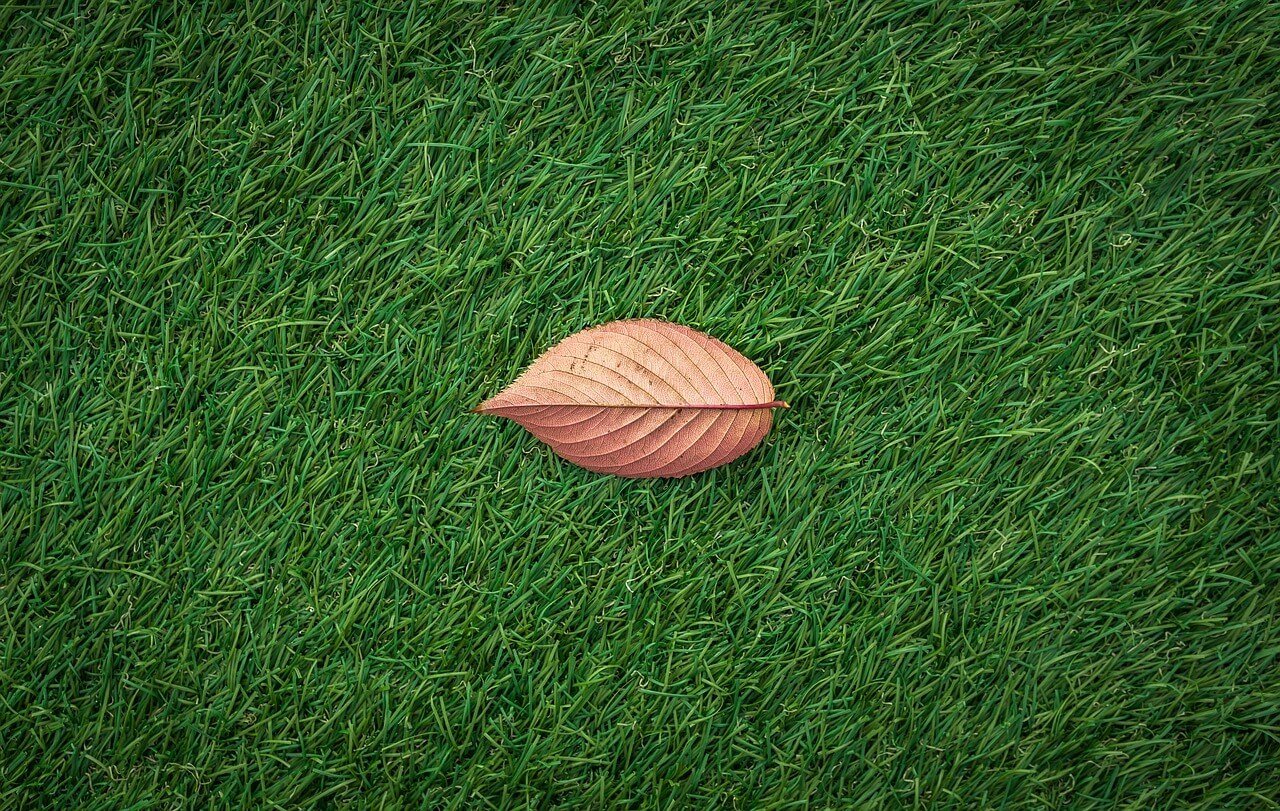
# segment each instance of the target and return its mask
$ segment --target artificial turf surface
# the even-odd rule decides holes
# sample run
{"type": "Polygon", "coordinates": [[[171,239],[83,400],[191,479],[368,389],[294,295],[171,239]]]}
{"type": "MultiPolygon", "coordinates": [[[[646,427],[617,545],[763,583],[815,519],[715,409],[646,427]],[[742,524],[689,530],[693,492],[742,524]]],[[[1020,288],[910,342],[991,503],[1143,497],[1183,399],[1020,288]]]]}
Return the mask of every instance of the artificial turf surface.
{"type": "Polygon", "coordinates": [[[1144,3],[913,2],[558,5],[504,3],[13,3],[0,12],[0,807],[225,807],[991,807],[1274,808],[1280,777],[1280,424],[1280,13],[1267,1],[1144,3]],[[586,326],[629,316],[663,317],[710,332],[760,363],[790,405],[763,446],[729,467],[678,481],[625,481],[572,468],[512,423],[466,413],[555,341],[586,326]]]}

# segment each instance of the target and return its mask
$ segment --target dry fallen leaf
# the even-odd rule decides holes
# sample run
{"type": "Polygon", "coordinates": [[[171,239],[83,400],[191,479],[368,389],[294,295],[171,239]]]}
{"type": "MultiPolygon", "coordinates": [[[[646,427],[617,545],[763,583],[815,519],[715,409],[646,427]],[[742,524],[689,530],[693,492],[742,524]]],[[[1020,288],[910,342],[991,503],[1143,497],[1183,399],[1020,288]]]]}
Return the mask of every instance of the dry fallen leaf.
{"type": "Polygon", "coordinates": [[[771,382],[754,363],[720,341],[687,327],[650,319],[621,320],[576,333],[545,352],[507,388],[476,408],[476,412],[507,417],[523,426],[563,458],[589,470],[633,478],[686,476],[728,463],[755,447],[767,433],[772,423],[771,409],[787,405],[775,399],[771,382]]]}

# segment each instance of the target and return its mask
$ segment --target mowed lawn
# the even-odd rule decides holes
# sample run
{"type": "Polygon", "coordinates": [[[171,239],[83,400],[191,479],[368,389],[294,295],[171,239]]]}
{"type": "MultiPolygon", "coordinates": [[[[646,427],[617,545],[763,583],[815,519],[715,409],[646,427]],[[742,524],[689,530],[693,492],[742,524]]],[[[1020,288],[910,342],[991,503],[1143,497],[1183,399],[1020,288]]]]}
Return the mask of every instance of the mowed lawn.
{"type": "Polygon", "coordinates": [[[83,2],[0,6],[0,808],[206,808],[1273,808],[1280,800],[1280,17],[1270,2],[630,2],[83,2]],[[681,480],[628,481],[571,467],[512,422],[467,413],[563,336],[624,316],[665,318],[711,333],[759,363],[789,404],[763,445],[730,466],[681,480]]]}

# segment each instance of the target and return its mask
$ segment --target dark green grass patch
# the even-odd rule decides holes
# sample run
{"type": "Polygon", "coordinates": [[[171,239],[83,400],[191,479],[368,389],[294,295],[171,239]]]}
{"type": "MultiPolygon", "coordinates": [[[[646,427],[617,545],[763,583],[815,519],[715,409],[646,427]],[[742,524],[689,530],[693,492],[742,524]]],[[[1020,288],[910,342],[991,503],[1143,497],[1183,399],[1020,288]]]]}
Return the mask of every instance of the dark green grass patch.
{"type": "Polygon", "coordinates": [[[953,2],[612,4],[247,3],[28,3],[0,7],[0,806],[23,807],[897,807],[1274,807],[1280,782],[1280,273],[1280,17],[1270,2],[1075,3],[953,2]],[[763,446],[729,467],[680,481],[622,481],[569,467],[514,425],[466,414],[554,341],[589,325],[630,315],[669,318],[716,335],[761,364],[790,405],[763,446]]]}

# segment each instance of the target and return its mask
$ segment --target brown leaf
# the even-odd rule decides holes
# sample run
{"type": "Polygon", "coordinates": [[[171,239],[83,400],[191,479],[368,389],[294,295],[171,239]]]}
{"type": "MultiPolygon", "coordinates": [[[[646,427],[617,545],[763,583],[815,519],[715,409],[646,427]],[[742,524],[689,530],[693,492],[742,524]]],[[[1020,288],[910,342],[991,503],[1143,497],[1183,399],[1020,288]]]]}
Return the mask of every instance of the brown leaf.
{"type": "Polygon", "coordinates": [[[474,411],[508,417],[523,426],[563,458],[589,470],[632,478],[685,476],[728,463],[755,447],[772,426],[771,408],[787,406],[776,399],[769,379],[754,363],[720,341],[687,327],[650,319],[621,320],[576,333],[545,352],[507,388],[474,411]]]}

